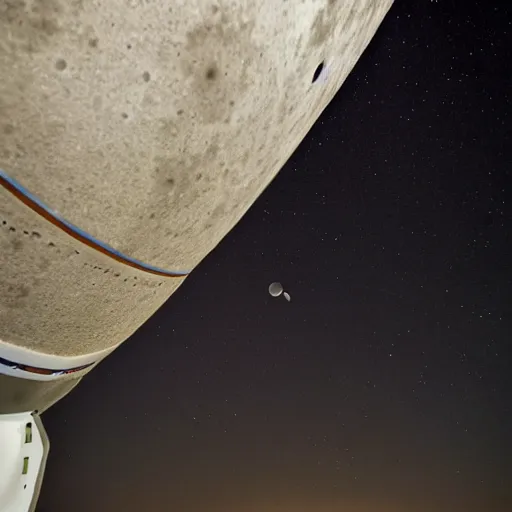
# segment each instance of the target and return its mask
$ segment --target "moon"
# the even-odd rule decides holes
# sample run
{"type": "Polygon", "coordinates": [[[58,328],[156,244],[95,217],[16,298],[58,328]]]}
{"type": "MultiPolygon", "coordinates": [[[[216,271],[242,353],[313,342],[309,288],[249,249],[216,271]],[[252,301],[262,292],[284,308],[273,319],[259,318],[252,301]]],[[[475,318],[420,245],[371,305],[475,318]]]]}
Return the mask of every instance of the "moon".
{"type": "Polygon", "coordinates": [[[280,282],[273,282],[269,287],[269,292],[271,296],[276,297],[280,296],[283,292],[283,288],[280,282]]]}

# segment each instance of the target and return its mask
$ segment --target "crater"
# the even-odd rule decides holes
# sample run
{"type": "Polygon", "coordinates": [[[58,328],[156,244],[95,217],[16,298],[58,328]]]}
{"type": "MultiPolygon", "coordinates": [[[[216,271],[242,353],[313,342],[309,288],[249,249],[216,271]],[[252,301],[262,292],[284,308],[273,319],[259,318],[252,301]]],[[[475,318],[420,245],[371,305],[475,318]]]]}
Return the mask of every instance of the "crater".
{"type": "Polygon", "coordinates": [[[67,62],[63,59],[58,59],[55,64],[56,69],[60,71],[62,71],[66,69],[67,67],[67,62]]]}
{"type": "Polygon", "coordinates": [[[209,66],[206,72],[205,76],[208,81],[213,81],[217,78],[218,74],[218,70],[216,66],[214,65],[210,65],[212,66],[209,66]]]}

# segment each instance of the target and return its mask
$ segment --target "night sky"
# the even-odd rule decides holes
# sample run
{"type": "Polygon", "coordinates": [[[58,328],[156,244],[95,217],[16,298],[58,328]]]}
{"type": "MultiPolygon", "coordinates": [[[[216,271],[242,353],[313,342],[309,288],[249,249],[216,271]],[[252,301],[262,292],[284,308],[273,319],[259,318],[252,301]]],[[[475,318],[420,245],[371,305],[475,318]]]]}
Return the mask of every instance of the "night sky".
{"type": "Polygon", "coordinates": [[[141,511],[220,512],[335,512],[512,511],[512,259],[511,222],[512,5],[482,1],[397,1],[345,84],[282,171],[237,226],[154,317],[64,399],[42,416],[53,446],[37,512],[141,511]],[[266,288],[274,279],[282,282],[293,301],[270,297],[266,288]]]}

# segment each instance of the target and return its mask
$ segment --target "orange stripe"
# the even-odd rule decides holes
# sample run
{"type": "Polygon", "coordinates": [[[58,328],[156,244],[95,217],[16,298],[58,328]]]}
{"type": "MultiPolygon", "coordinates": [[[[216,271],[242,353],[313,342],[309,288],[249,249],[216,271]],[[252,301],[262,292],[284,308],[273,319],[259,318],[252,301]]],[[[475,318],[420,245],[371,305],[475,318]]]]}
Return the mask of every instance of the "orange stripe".
{"type": "Polygon", "coordinates": [[[0,175],[0,184],[8,191],[28,207],[73,238],[122,264],[135,268],[139,270],[164,277],[186,277],[189,273],[177,273],[160,271],[156,269],[151,269],[132,261],[126,259],[105,249],[105,248],[80,234],[72,229],[59,219],[53,216],[43,208],[21,192],[9,182],[0,175]]]}

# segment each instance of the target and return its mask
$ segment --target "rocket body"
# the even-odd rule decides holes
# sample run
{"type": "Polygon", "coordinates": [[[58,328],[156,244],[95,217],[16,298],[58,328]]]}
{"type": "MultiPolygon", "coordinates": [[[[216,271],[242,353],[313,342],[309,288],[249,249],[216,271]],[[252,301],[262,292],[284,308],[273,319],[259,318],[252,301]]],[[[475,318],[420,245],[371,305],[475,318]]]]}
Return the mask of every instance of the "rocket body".
{"type": "Polygon", "coordinates": [[[393,0],[308,0],[301,2],[250,1],[136,2],[75,2],[33,0],[0,5],[0,304],[0,414],[41,413],[72,390],[84,376],[140,327],[173,293],[193,270],[235,225],[279,171],[343,83],[378,28],[393,0]]]}

